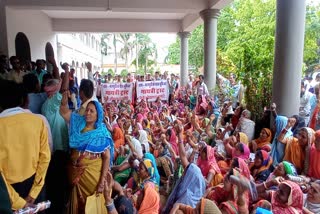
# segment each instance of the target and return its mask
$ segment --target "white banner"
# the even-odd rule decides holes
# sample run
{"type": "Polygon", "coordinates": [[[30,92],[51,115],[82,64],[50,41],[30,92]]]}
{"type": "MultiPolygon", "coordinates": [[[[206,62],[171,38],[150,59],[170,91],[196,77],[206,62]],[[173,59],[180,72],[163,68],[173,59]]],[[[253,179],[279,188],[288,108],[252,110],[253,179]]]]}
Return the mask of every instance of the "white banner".
{"type": "Polygon", "coordinates": [[[167,101],[169,96],[168,84],[167,80],[162,80],[158,81],[151,81],[141,82],[137,82],[137,100],[139,101],[142,99],[146,100],[147,97],[149,101],[154,101],[159,97],[163,100],[167,101]]]}
{"type": "Polygon", "coordinates": [[[133,83],[104,83],[102,84],[101,85],[101,94],[103,104],[105,101],[105,97],[108,97],[107,102],[109,103],[113,101],[114,100],[128,100],[132,101],[132,95],[133,87],[133,83]]]}

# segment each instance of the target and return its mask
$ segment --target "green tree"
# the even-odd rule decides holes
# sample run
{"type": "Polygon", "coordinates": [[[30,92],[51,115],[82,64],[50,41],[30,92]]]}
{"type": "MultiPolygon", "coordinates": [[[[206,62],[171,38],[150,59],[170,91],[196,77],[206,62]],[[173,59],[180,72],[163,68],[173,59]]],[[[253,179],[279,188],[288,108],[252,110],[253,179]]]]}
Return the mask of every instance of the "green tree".
{"type": "Polygon", "coordinates": [[[111,48],[109,44],[108,43],[109,39],[111,35],[112,34],[110,34],[105,33],[101,35],[101,39],[100,43],[101,47],[101,54],[104,55],[108,55],[108,50],[111,48]]]}
{"type": "Polygon", "coordinates": [[[114,73],[113,69],[109,68],[107,74],[111,74],[112,77],[116,76],[115,75],[115,71],[114,73]]]}
{"type": "Polygon", "coordinates": [[[124,70],[121,70],[120,76],[122,77],[126,77],[128,74],[128,70],[126,69],[122,69],[124,70]]]}
{"type": "Polygon", "coordinates": [[[168,64],[180,64],[180,41],[178,37],[175,42],[170,45],[168,49],[168,54],[165,59],[165,62],[168,64]]]}
{"type": "Polygon", "coordinates": [[[136,65],[136,67],[143,67],[144,69],[144,71],[146,74],[148,69],[151,65],[156,64],[157,58],[157,48],[155,42],[154,44],[148,34],[136,34],[136,49],[138,49],[138,50],[135,60],[131,63],[136,65]]]}
{"type": "Polygon", "coordinates": [[[316,63],[319,63],[319,56],[318,51],[319,47],[318,45],[318,41],[320,41],[320,6],[319,4],[317,5],[307,5],[306,14],[305,34],[304,55],[304,62],[306,63],[306,67],[316,63]]]}
{"type": "Polygon", "coordinates": [[[123,46],[120,51],[120,57],[125,60],[126,69],[129,70],[128,57],[129,53],[130,54],[133,47],[133,43],[130,41],[131,37],[131,34],[129,33],[121,33],[120,35],[119,33],[119,38],[118,40],[123,46]]]}
{"type": "Polygon", "coordinates": [[[218,26],[219,32],[218,41],[218,47],[233,63],[236,67],[235,72],[246,88],[245,95],[245,102],[255,118],[262,113],[263,107],[269,105],[271,98],[271,89],[274,54],[275,17],[276,11],[276,7],[275,0],[237,0],[229,7],[222,11],[218,26]]]}

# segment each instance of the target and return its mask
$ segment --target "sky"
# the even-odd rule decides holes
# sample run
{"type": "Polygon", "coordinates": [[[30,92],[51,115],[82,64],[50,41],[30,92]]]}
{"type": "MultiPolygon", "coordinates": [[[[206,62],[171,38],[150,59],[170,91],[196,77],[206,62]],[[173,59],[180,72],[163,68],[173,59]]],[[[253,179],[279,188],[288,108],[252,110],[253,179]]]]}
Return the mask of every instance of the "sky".
{"type": "Polygon", "coordinates": [[[177,40],[176,39],[177,34],[169,33],[150,33],[149,35],[153,42],[157,45],[158,55],[158,61],[159,63],[163,63],[166,56],[167,56],[168,52],[168,47],[177,40]]]}

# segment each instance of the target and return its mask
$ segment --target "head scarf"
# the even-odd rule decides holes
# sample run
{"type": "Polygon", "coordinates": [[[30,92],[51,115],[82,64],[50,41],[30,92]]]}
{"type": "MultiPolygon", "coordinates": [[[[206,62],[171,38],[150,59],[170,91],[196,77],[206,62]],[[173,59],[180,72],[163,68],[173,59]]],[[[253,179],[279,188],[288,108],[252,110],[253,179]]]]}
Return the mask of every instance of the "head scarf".
{"type": "MultiPolygon", "coordinates": [[[[280,163],[282,162],[284,156],[285,144],[282,143],[278,141],[278,137],[283,129],[285,128],[287,124],[288,118],[284,116],[279,116],[279,114],[276,118],[275,123],[276,127],[276,131],[275,135],[273,139],[271,151],[271,156],[273,160],[273,165],[276,166],[280,163]]],[[[286,134],[285,137],[293,136],[291,135],[293,134],[291,130],[292,129],[289,129],[286,134]]]]}
{"type": "Polygon", "coordinates": [[[206,177],[211,170],[214,170],[216,175],[221,173],[219,166],[217,164],[215,156],[215,150],[213,147],[206,145],[205,145],[203,149],[206,149],[207,160],[201,160],[203,159],[199,157],[197,163],[197,164],[201,170],[202,174],[206,177]]]}
{"type": "Polygon", "coordinates": [[[145,180],[142,181],[140,185],[141,189],[143,189],[145,184],[148,182],[151,182],[155,184],[156,185],[158,185],[155,171],[155,168],[151,160],[145,158],[142,162],[146,168],[148,172],[149,176],[149,178],[145,180]]]}
{"type": "Polygon", "coordinates": [[[282,163],[284,167],[285,172],[287,175],[291,175],[296,176],[298,175],[297,171],[295,167],[292,163],[285,161],[282,162],[282,163]]]}
{"type": "Polygon", "coordinates": [[[113,130],[113,136],[114,144],[115,148],[119,149],[120,147],[121,146],[125,144],[125,138],[123,133],[121,129],[122,128],[116,127],[113,130]]]}
{"type": "Polygon", "coordinates": [[[244,150],[242,154],[238,155],[235,154],[235,152],[236,148],[233,148],[232,151],[232,157],[234,158],[239,157],[237,158],[241,158],[245,160],[249,159],[250,154],[250,150],[248,146],[246,144],[242,143],[239,143],[235,146],[238,146],[240,144],[242,145],[243,149],[244,150]]]}
{"type": "Polygon", "coordinates": [[[140,123],[142,123],[143,117],[144,116],[140,113],[139,112],[136,116],[136,121],[140,123]]]}
{"type": "Polygon", "coordinates": [[[267,152],[263,150],[260,150],[256,152],[256,156],[255,156],[257,159],[257,155],[258,153],[261,154],[262,158],[262,163],[259,169],[257,170],[256,175],[261,172],[265,170],[268,170],[272,164],[272,159],[268,153],[269,152],[267,152]]]}
{"type": "Polygon", "coordinates": [[[142,145],[144,145],[145,151],[145,152],[149,152],[149,149],[148,136],[147,132],[144,130],[139,130],[139,140],[142,145]]]}
{"type": "Polygon", "coordinates": [[[248,167],[248,164],[241,158],[237,158],[239,166],[240,172],[240,173],[248,179],[250,179],[250,171],[248,167]]]}
{"type": "Polygon", "coordinates": [[[208,199],[202,198],[200,202],[201,203],[200,206],[200,214],[220,214],[221,212],[220,210],[214,202],[208,199]]]}
{"type": "MultiPolygon", "coordinates": [[[[221,140],[224,140],[228,138],[229,138],[229,134],[230,133],[226,132],[223,139],[221,140]]],[[[222,134],[224,132],[225,128],[219,128],[219,129],[221,132],[222,134]]]]}
{"type": "Polygon", "coordinates": [[[103,122],[103,109],[101,105],[98,101],[92,101],[96,108],[97,112],[97,120],[95,123],[95,129],[82,133],[81,131],[85,128],[86,124],[85,116],[82,116],[76,113],[72,113],[70,119],[69,144],[71,148],[74,148],[81,152],[100,153],[104,152],[106,149],[110,149],[110,162],[112,162],[113,158],[114,147],[114,143],[109,131],[108,131],[103,122]]]}
{"type": "Polygon", "coordinates": [[[146,183],[145,187],[144,188],[144,196],[139,209],[138,213],[141,214],[158,214],[159,209],[160,205],[160,196],[153,186],[149,183],[146,183]]]}
{"type": "Polygon", "coordinates": [[[308,143],[305,149],[305,156],[304,167],[303,171],[306,176],[309,171],[310,154],[311,147],[315,140],[315,133],[313,129],[307,127],[303,127],[305,128],[300,129],[306,131],[308,135],[308,143]]]}
{"type": "MultiPolygon", "coordinates": [[[[307,199],[305,202],[305,207],[310,211],[314,213],[320,213],[320,204],[318,203],[312,203],[308,201],[308,196],[307,199]]],[[[315,183],[319,185],[320,185],[320,181],[318,180],[313,183],[315,183]]]]}
{"type": "Polygon", "coordinates": [[[209,118],[204,118],[205,126],[209,126],[208,125],[210,121],[210,119],[209,118]]]}
{"type": "Polygon", "coordinates": [[[182,203],[190,206],[194,208],[195,208],[197,204],[202,197],[205,192],[206,186],[204,178],[199,168],[195,164],[191,163],[190,163],[186,169],[185,168],[184,174],[177,182],[167,201],[162,213],[169,213],[175,203],[182,203]]]}
{"type": "Polygon", "coordinates": [[[245,133],[241,132],[237,133],[239,134],[240,141],[239,142],[246,144],[244,145],[249,145],[249,141],[247,135],[245,133]]]}
{"type": "Polygon", "coordinates": [[[160,186],[160,177],[157,166],[155,157],[150,153],[148,152],[144,154],[144,158],[147,159],[151,160],[154,167],[155,173],[156,183],[157,181],[158,186],[160,186]]]}
{"type": "Polygon", "coordinates": [[[177,141],[177,137],[174,129],[172,128],[167,130],[171,130],[171,134],[170,137],[169,142],[171,145],[173,149],[178,156],[179,152],[177,141]]]}
{"type": "Polygon", "coordinates": [[[261,139],[260,137],[257,139],[255,139],[256,144],[257,142],[257,147],[258,149],[262,149],[264,147],[268,145],[270,145],[272,138],[272,134],[271,130],[267,128],[263,128],[262,131],[263,129],[266,133],[267,134],[267,138],[265,139],[261,139]]]}
{"type": "Polygon", "coordinates": [[[289,214],[302,213],[303,205],[303,193],[301,190],[299,185],[291,181],[285,181],[281,183],[284,184],[290,187],[290,193],[288,198],[288,202],[286,204],[280,203],[277,199],[276,194],[277,196],[278,192],[272,193],[272,197],[271,201],[272,205],[272,210],[274,214],[289,214]]]}

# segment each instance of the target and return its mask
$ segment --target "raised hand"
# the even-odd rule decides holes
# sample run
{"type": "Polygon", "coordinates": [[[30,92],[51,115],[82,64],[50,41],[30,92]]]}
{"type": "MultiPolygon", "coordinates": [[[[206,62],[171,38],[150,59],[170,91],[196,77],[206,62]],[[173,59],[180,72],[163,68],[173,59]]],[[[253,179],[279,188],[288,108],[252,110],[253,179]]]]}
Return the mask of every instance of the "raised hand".
{"type": "Polygon", "coordinates": [[[89,62],[85,63],[85,64],[89,72],[92,71],[92,66],[91,62],[89,62]]]}

